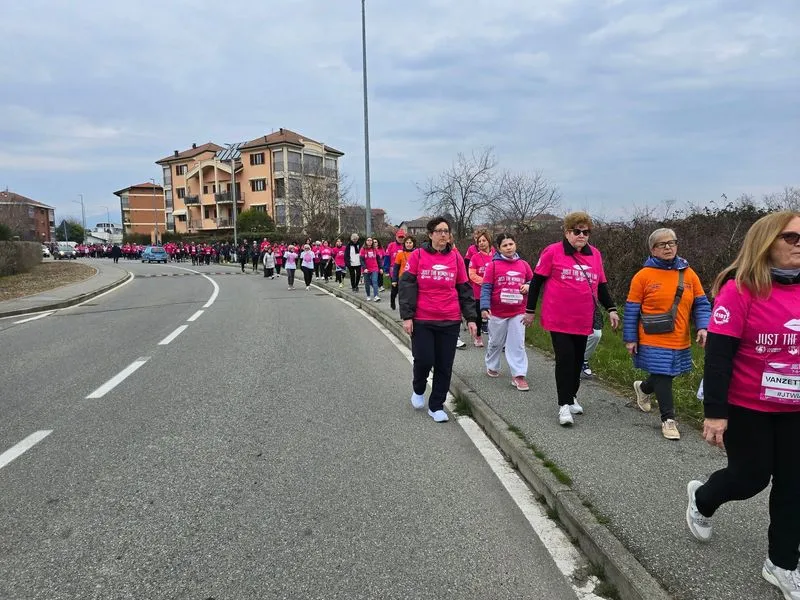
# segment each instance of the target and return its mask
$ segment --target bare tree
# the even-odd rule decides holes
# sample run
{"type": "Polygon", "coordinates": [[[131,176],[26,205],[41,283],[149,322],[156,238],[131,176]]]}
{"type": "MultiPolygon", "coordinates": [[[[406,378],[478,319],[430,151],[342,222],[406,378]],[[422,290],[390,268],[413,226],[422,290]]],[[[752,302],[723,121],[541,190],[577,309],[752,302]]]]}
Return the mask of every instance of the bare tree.
{"type": "Polygon", "coordinates": [[[800,189],[789,187],[785,187],[783,191],[775,193],[764,195],[764,203],[768,210],[773,211],[787,210],[796,211],[800,211],[800,189]]]}
{"type": "Polygon", "coordinates": [[[424,208],[428,214],[447,215],[452,217],[455,238],[460,239],[468,238],[476,220],[494,204],[497,189],[495,168],[497,164],[492,148],[486,148],[479,152],[473,151],[469,157],[459,153],[452,166],[437,176],[430,179],[423,185],[417,186],[421,194],[424,208]]]}
{"type": "Polygon", "coordinates": [[[309,236],[330,238],[338,233],[339,227],[339,212],[341,205],[349,203],[352,192],[352,183],[347,175],[339,171],[334,175],[321,169],[311,172],[305,172],[300,180],[289,180],[299,182],[290,186],[287,208],[294,220],[302,221],[302,227],[309,236]]]}
{"type": "Polygon", "coordinates": [[[499,181],[495,206],[495,213],[505,225],[515,228],[518,232],[528,232],[537,227],[536,219],[541,215],[555,210],[560,206],[561,194],[557,187],[546,179],[540,172],[531,173],[504,171],[501,176],[499,181]]]}

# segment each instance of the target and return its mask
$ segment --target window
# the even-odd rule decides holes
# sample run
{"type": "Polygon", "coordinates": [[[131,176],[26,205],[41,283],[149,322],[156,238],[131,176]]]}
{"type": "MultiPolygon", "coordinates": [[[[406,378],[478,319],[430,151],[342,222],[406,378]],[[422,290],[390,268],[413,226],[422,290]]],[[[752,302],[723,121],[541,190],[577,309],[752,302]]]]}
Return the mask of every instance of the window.
{"type": "Polygon", "coordinates": [[[129,208],[129,197],[127,193],[125,194],[120,195],[121,206],[124,210],[125,209],[129,208]]]}
{"type": "Polygon", "coordinates": [[[185,215],[176,215],[175,218],[178,222],[185,223],[187,219],[187,216],[185,215]]]}
{"type": "Polygon", "coordinates": [[[264,205],[253,205],[252,208],[255,212],[266,212],[266,206],[264,205]]]}
{"type": "Polygon", "coordinates": [[[29,218],[33,218],[35,216],[35,212],[33,207],[31,206],[29,206],[27,211],[28,215],[29,218]]]}
{"type": "Polygon", "coordinates": [[[277,150],[272,152],[273,168],[273,172],[284,172],[284,154],[283,150],[277,150]]]}
{"type": "Polygon", "coordinates": [[[306,154],[304,157],[304,168],[305,173],[313,174],[318,175],[322,175],[322,168],[323,160],[321,156],[306,154]]]}
{"type": "Polygon", "coordinates": [[[288,170],[291,172],[302,173],[302,156],[300,152],[290,151],[288,153],[288,170]]]}
{"type": "Polygon", "coordinates": [[[302,197],[302,184],[300,179],[290,178],[289,181],[288,188],[289,198],[298,198],[302,197]]]}
{"type": "Polygon", "coordinates": [[[282,226],[286,226],[286,209],[285,205],[276,205],[275,209],[276,211],[276,224],[282,226]]]}
{"type": "Polygon", "coordinates": [[[216,217],[216,207],[214,206],[205,206],[204,209],[204,218],[207,219],[215,219],[216,217]]]}
{"type": "Polygon", "coordinates": [[[264,152],[260,153],[256,153],[250,154],[250,165],[260,165],[264,164],[264,152]]]}
{"type": "Polygon", "coordinates": [[[178,187],[180,188],[176,188],[177,197],[178,199],[182,199],[185,197],[186,193],[186,189],[183,187],[178,187]]]}
{"type": "Polygon", "coordinates": [[[337,177],[337,162],[335,158],[330,158],[326,157],[324,160],[325,172],[326,177],[337,177]]]}
{"type": "Polygon", "coordinates": [[[172,183],[172,177],[171,170],[169,166],[165,166],[164,168],[163,166],[163,171],[164,187],[170,187],[172,183]]]}
{"type": "Polygon", "coordinates": [[[275,198],[286,198],[286,181],[283,177],[279,179],[275,179],[274,182],[275,198]]]}
{"type": "Polygon", "coordinates": [[[251,191],[255,192],[266,191],[266,179],[260,178],[262,179],[256,179],[250,180],[251,191]]]}
{"type": "Polygon", "coordinates": [[[173,207],[173,197],[172,192],[171,190],[167,190],[164,197],[165,203],[165,208],[168,209],[172,209],[173,207]]]}
{"type": "Polygon", "coordinates": [[[301,208],[293,204],[290,208],[290,219],[291,225],[297,227],[302,226],[302,217],[301,208]]]}
{"type": "Polygon", "coordinates": [[[175,227],[174,222],[174,218],[172,214],[173,213],[168,213],[167,216],[167,229],[170,231],[174,231],[175,227]]]}
{"type": "Polygon", "coordinates": [[[188,170],[188,166],[185,164],[181,165],[176,165],[175,170],[176,176],[180,176],[186,174],[188,170]]]}

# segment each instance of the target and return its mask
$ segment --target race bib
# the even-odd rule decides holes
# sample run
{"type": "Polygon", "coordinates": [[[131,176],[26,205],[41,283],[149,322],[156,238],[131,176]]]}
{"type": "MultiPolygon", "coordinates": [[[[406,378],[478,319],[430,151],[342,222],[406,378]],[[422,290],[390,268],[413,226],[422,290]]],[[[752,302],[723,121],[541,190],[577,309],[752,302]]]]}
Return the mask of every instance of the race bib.
{"type": "Polygon", "coordinates": [[[762,375],[760,398],[763,402],[794,405],[800,405],[800,364],[791,364],[774,361],[766,361],[762,375]]]}
{"type": "Polygon", "coordinates": [[[517,305],[523,303],[524,297],[521,293],[510,291],[504,291],[506,290],[500,292],[500,300],[502,304],[517,305]]]}

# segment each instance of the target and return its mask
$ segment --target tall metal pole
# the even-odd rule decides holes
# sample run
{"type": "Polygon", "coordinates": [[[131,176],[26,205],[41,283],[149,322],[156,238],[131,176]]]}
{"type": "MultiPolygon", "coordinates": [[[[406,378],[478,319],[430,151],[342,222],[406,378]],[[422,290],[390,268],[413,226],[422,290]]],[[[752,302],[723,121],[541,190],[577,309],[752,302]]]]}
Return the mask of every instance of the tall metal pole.
{"type": "Polygon", "coordinates": [[[86,228],[85,209],[83,197],[83,194],[78,194],[80,198],[80,202],[82,211],[82,225],[84,232],[84,239],[86,235],[86,228]]]}
{"type": "Polygon", "coordinates": [[[366,209],[366,235],[371,236],[372,230],[370,176],[369,130],[368,107],[367,78],[366,30],[365,7],[365,0],[362,0],[362,41],[363,75],[364,127],[365,165],[366,209]]]}
{"type": "Polygon", "coordinates": [[[234,241],[234,248],[238,253],[238,244],[236,223],[237,211],[236,191],[235,184],[235,158],[232,150],[231,159],[231,186],[230,193],[232,201],[232,209],[234,241]]]}
{"type": "Polygon", "coordinates": [[[154,245],[158,245],[158,229],[157,210],[155,190],[156,185],[154,177],[149,179],[153,183],[152,192],[153,203],[154,221],[154,245]]]}

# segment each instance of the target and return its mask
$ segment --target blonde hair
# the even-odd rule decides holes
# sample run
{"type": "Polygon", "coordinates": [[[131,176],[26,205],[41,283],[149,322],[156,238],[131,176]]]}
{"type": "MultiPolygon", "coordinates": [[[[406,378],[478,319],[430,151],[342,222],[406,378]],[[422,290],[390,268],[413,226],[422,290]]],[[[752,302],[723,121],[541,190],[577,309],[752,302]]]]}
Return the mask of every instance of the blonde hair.
{"type": "Polygon", "coordinates": [[[752,293],[759,297],[766,297],[771,293],[770,249],[780,233],[793,218],[800,217],[800,213],[793,211],[781,211],[766,215],[757,220],[750,228],[746,234],[739,252],[735,260],[716,277],[711,293],[715,297],[731,273],[735,271],[735,280],[738,291],[744,286],[752,293]]]}
{"type": "Polygon", "coordinates": [[[586,224],[591,229],[593,226],[593,221],[589,214],[583,211],[578,211],[567,214],[564,218],[563,225],[565,231],[571,229],[576,228],[577,225],[586,224]]]}
{"type": "Polygon", "coordinates": [[[480,228],[475,231],[474,234],[475,243],[476,247],[482,236],[488,241],[490,248],[492,247],[493,243],[490,235],[488,229],[484,228],[480,228]]]}

